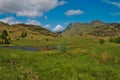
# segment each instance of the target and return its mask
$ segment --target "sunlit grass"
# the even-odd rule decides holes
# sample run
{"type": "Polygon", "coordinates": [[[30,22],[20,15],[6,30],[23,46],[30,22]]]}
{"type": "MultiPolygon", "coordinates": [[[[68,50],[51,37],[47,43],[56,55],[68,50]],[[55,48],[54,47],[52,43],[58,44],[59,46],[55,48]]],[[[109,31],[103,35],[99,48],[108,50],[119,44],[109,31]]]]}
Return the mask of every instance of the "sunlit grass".
{"type": "MultiPolygon", "coordinates": [[[[86,38],[84,37],[85,38],[63,39],[66,40],[68,48],[66,52],[61,54],[59,51],[60,50],[43,51],[39,52],[34,52],[19,50],[10,49],[4,48],[0,48],[0,80],[46,80],[120,80],[120,45],[112,43],[108,43],[108,41],[104,41],[106,42],[102,45],[99,44],[99,39],[86,38]]],[[[60,39],[54,39],[53,42],[51,38],[50,42],[49,42],[42,40],[37,41],[33,40],[22,40],[14,41],[13,43],[14,45],[25,46],[31,46],[50,45],[55,45],[60,46],[60,39]]]]}

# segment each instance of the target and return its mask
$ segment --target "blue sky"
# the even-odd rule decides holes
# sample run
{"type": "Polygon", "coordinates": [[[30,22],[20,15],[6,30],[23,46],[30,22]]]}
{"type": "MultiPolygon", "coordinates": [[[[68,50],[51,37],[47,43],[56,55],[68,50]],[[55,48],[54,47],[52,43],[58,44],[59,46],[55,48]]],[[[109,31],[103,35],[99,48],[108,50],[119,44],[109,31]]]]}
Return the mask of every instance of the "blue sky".
{"type": "Polygon", "coordinates": [[[0,0],[0,21],[2,21],[11,24],[21,23],[32,24],[41,25],[44,27],[48,28],[49,30],[56,31],[60,31],[67,27],[67,26],[69,23],[80,22],[90,22],[93,20],[100,20],[106,22],[120,22],[120,0],[0,0]]]}

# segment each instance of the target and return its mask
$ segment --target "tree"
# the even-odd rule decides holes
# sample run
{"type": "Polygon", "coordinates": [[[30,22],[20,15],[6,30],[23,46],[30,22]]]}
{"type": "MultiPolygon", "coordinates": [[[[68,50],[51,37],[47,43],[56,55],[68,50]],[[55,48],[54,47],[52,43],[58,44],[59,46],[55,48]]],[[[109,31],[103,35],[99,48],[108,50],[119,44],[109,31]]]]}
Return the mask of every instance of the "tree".
{"type": "Polygon", "coordinates": [[[10,42],[10,38],[8,34],[7,30],[3,30],[1,35],[0,38],[3,39],[4,43],[3,41],[3,44],[10,44],[11,40],[10,42]]]}
{"type": "Polygon", "coordinates": [[[113,39],[112,38],[108,41],[113,42],[119,44],[120,44],[120,37],[117,37],[113,39]]]}
{"type": "Polygon", "coordinates": [[[118,37],[114,39],[114,42],[120,44],[120,37],[118,37]]]}
{"type": "Polygon", "coordinates": [[[27,37],[27,32],[22,32],[21,35],[22,39],[23,38],[27,37]]]}
{"type": "Polygon", "coordinates": [[[3,30],[1,36],[2,39],[6,39],[8,35],[8,32],[5,30],[3,30]]]}
{"type": "Polygon", "coordinates": [[[100,39],[99,42],[99,44],[102,44],[100,45],[104,44],[105,40],[104,39],[100,39]]]}

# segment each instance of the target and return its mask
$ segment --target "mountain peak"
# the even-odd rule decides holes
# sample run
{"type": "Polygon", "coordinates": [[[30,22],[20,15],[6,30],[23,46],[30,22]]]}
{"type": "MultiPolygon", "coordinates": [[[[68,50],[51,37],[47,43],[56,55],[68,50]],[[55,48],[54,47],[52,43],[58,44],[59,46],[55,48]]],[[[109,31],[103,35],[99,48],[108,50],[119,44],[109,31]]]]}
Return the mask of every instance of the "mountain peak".
{"type": "Polygon", "coordinates": [[[105,23],[99,20],[94,20],[90,23],[94,25],[104,24],[105,23]]]}

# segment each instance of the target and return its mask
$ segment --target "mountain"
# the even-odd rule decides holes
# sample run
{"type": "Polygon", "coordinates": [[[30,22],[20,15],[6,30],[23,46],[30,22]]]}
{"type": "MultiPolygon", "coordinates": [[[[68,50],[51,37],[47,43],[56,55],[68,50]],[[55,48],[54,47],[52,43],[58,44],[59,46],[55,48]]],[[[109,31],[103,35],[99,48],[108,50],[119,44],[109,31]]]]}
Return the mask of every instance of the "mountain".
{"type": "Polygon", "coordinates": [[[63,31],[62,35],[65,37],[76,36],[81,36],[86,35],[92,32],[95,27],[99,25],[104,25],[105,23],[101,21],[97,20],[95,20],[90,23],[78,23],[80,22],[74,23],[75,24],[70,23],[67,28],[63,31]]]}
{"type": "Polygon", "coordinates": [[[109,23],[111,24],[107,24],[95,27],[93,30],[92,34],[96,36],[103,36],[101,37],[110,36],[120,36],[120,23],[109,23]]]}
{"type": "Polygon", "coordinates": [[[120,35],[120,23],[105,23],[99,20],[95,20],[89,23],[78,23],[80,22],[74,23],[75,24],[70,23],[67,28],[63,31],[62,36],[66,37],[81,36],[89,35],[100,36],[116,36],[120,35]]]}
{"type": "Polygon", "coordinates": [[[105,23],[99,20],[95,20],[90,23],[90,24],[95,26],[104,25],[105,23]]]}
{"type": "Polygon", "coordinates": [[[14,39],[19,39],[22,33],[23,32],[27,32],[27,37],[25,38],[30,39],[39,39],[51,37],[56,37],[59,35],[55,33],[48,30],[49,29],[44,28],[41,26],[36,25],[22,24],[16,24],[10,25],[6,23],[0,22],[0,32],[1,34],[3,30],[7,30],[11,39],[16,40],[14,39]]]}

